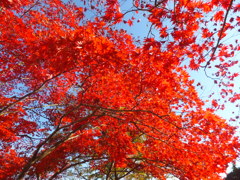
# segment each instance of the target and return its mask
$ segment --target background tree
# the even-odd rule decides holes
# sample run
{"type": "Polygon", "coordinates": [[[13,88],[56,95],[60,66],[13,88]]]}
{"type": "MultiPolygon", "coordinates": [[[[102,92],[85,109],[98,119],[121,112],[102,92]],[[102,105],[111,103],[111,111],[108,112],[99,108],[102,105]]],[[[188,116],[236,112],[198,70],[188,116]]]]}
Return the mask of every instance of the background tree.
{"type": "MultiPolygon", "coordinates": [[[[204,69],[206,74],[212,63],[218,63],[215,76],[225,77],[215,81],[225,93],[233,94],[231,82],[239,74],[232,74],[228,69],[237,63],[227,58],[232,57],[238,46],[221,44],[221,40],[229,30],[238,25],[238,19],[228,21],[228,14],[239,11],[239,6],[228,0],[208,1],[209,2],[180,0],[144,1],[132,1],[132,7],[125,12],[121,12],[120,2],[116,0],[98,1],[80,1],[77,5],[71,2],[65,3],[59,0],[38,0],[10,1],[6,0],[1,2],[0,23],[0,75],[1,89],[0,100],[0,134],[1,142],[0,161],[0,179],[52,179],[70,175],[88,178],[93,177],[112,179],[130,178],[134,176],[146,178],[155,177],[164,180],[169,173],[180,179],[220,179],[219,173],[224,172],[229,162],[236,158],[238,150],[238,141],[234,134],[235,128],[227,124],[225,120],[214,114],[219,107],[217,99],[212,101],[212,108],[205,108],[205,103],[199,97],[194,86],[194,81],[190,80],[188,70],[204,69]],[[135,13],[145,16],[151,24],[149,32],[142,42],[136,40],[124,30],[120,28],[120,24],[133,25],[135,13]],[[158,37],[150,37],[154,29],[158,31],[158,37]],[[210,24],[217,28],[208,28],[210,24]],[[134,17],[128,17],[132,12],[134,17]],[[207,18],[212,13],[211,19],[207,18]]],[[[230,100],[237,101],[237,96],[230,100]]]]}
{"type": "Polygon", "coordinates": [[[238,180],[240,177],[240,169],[235,166],[237,165],[233,164],[233,167],[232,172],[231,172],[228,174],[227,175],[226,180],[238,180]]]}

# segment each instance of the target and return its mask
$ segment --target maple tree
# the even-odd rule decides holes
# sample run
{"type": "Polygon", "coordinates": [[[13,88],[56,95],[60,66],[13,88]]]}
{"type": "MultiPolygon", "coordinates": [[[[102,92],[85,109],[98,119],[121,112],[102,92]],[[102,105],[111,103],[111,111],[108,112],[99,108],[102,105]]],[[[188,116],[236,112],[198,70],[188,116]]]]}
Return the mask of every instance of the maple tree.
{"type": "MultiPolygon", "coordinates": [[[[149,177],[164,179],[170,174],[181,179],[222,179],[218,174],[225,171],[228,163],[237,158],[238,140],[234,135],[235,128],[227,124],[225,120],[215,114],[216,109],[220,108],[218,100],[212,100],[212,108],[205,108],[205,102],[200,99],[188,71],[204,69],[208,77],[207,71],[213,63],[217,69],[213,77],[223,77],[222,81],[214,80],[222,89],[223,96],[234,93],[231,88],[233,79],[239,75],[228,70],[238,62],[230,60],[239,48],[238,44],[223,44],[222,40],[228,32],[239,25],[240,18],[229,18],[229,13],[238,13],[240,6],[231,0],[218,0],[200,1],[178,0],[132,1],[133,7],[125,12],[121,12],[119,0],[81,1],[77,4],[58,0],[2,0],[0,4],[0,84],[0,139],[0,179],[52,179],[66,176],[69,172],[80,176],[110,179],[132,178],[145,179],[149,177]],[[139,21],[133,17],[137,14],[144,16],[151,25],[148,34],[141,43],[119,26],[123,24],[130,26],[139,21]],[[149,35],[154,28],[157,32],[154,38],[149,35]]],[[[229,98],[232,102],[237,101],[240,97],[236,95],[229,98]]]]}

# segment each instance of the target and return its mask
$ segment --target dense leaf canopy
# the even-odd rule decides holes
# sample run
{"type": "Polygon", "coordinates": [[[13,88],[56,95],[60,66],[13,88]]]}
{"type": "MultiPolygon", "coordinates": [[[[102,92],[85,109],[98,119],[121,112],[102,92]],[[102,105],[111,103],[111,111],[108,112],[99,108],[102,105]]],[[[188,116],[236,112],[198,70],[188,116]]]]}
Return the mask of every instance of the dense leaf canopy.
{"type": "MultiPolygon", "coordinates": [[[[51,179],[69,176],[84,177],[88,179],[95,177],[110,179],[132,178],[145,179],[152,177],[163,179],[170,175],[183,179],[221,179],[219,173],[224,173],[228,163],[237,158],[239,142],[234,135],[235,128],[227,124],[225,120],[215,114],[220,102],[216,99],[212,101],[212,107],[206,108],[204,101],[200,99],[188,70],[205,70],[206,76],[210,76],[207,71],[214,63],[216,71],[214,78],[224,77],[224,79],[213,81],[221,87],[223,94],[235,94],[231,89],[233,79],[239,75],[228,70],[238,62],[231,59],[239,48],[237,42],[230,44],[223,44],[221,40],[231,31],[239,26],[240,18],[235,16],[240,9],[239,5],[230,0],[159,0],[151,1],[129,0],[132,7],[123,12],[120,5],[125,1],[109,0],[81,0],[76,3],[53,0],[1,0],[0,5],[0,166],[0,179],[51,179]],[[135,23],[140,23],[136,16],[141,16],[150,23],[149,33],[139,40],[125,31],[135,23]],[[125,30],[120,26],[127,26],[125,30]],[[156,35],[151,35],[154,30],[156,35]]],[[[238,101],[237,94],[229,98],[233,102],[238,101]]]]}

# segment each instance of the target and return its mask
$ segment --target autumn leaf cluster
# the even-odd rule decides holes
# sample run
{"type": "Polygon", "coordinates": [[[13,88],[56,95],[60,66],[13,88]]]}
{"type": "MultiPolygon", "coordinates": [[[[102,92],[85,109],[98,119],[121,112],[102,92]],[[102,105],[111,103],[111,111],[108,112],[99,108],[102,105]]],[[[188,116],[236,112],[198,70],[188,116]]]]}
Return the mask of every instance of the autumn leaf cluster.
{"type": "MultiPolygon", "coordinates": [[[[212,108],[206,108],[204,101],[200,99],[193,80],[190,77],[188,70],[205,70],[206,74],[211,65],[217,62],[215,77],[224,77],[225,81],[215,81],[225,91],[231,94],[231,82],[239,74],[231,74],[228,69],[238,63],[228,59],[234,56],[235,50],[239,48],[237,44],[225,45],[220,42],[228,32],[238,26],[240,18],[228,21],[229,14],[238,12],[240,6],[228,0],[191,1],[187,0],[132,1],[133,8],[125,12],[121,12],[121,0],[80,1],[76,4],[71,2],[65,3],[59,0],[2,0],[0,4],[0,167],[0,179],[51,179],[69,176],[70,172],[78,176],[116,179],[136,177],[146,179],[150,177],[165,179],[170,174],[181,179],[221,179],[219,174],[225,171],[227,164],[237,158],[238,140],[234,135],[235,128],[227,124],[225,120],[215,114],[219,101],[212,100],[212,108]],[[155,37],[145,36],[140,44],[134,37],[121,28],[121,24],[132,26],[139,20],[133,18],[125,19],[128,14],[142,14],[151,24],[150,32],[154,28],[157,32],[155,37]],[[215,28],[208,28],[211,24],[215,28]]],[[[240,99],[236,96],[232,101],[240,99]]]]}

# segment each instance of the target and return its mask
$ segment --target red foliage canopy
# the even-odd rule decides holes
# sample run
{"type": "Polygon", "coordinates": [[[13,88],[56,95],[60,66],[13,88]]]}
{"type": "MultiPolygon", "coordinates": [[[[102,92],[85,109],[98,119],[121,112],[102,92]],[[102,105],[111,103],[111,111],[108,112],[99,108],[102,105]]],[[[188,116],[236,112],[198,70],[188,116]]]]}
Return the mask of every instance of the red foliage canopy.
{"type": "MultiPolygon", "coordinates": [[[[134,8],[126,12],[121,12],[119,0],[81,1],[78,5],[57,0],[2,0],[0,4],[0,123],[0,179],[21,179],[26,178],[50,179],[65,176],[69,173],[85,176],[120,179],[127,176],[147,179],[149,176],[164,179],[170,174],[181,179],[220,179],[219,173],[224,172],[228,163],[236,158],[238,143],[237,138],[233,136],[234,128],[228,125],[225,120],[214,114],[214,108],[218,106],[217,101],[213,101],[213,109],[204,107],[204,103],[199,97],[186,69],[208,68],[212,62],[220,58],[225,65],[219,64],[218,68],[222,74],[235,63],[227,62],[227,57],[231,57],[235,47],[219,44],[227,31],[234,26],[226,20],[230,11],[238,11],[239,6],[228,0],[194,1],[185,0],[133,1],[134,8]],[[123,29],[119,28],[120,24],[126,22],[132,26],[132,20],[124,20],[125,16],[132,12],[144,13],[153,27],[159,31],[159,37],[155,38],[145,37],[143,43],[137,47],[137,41],[123,29]],[[218,32],[208,26],[215,23],[222,23],[218,32]],[[213,13],[210,19],[204,15],[213,13]],[[86,168],[91,168],[87,173],[86,168]]],[[[229,79],[234,77],[225,75],[229,79]]]]}

